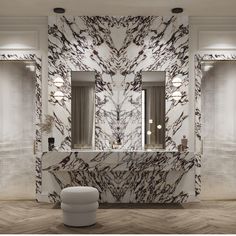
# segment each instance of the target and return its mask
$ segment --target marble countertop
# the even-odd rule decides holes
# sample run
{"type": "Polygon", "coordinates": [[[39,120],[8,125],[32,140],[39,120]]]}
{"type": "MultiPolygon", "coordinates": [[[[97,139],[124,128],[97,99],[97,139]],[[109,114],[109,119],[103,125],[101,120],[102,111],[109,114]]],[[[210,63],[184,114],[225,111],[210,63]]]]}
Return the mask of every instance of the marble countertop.
{"type": "Polygon", "coordinates": [[[98,152],[94,151],[88,152],[77,152],[48,152],[43,154],[42,159],[42,169],[49,171],[70,171],[74,170],[76,171],[80,170],[93,171],[98,170],[105,171],[103,170],[122,171],[154,171],[160,170],[162,171],[179,170],[187,168],[194,166],[194,153],[188,152],[167,152],[169,151],[161,152],[123,152],[125,151],[117,152],[98,152]]]}
{"type": "Polygon", "coordinates": [[[90,153],[108,153],[112,152],[119,153],[131,153],[135,152],[139,153],[154,152],[162,153],[163,152],[167,152],[171,153],[174,152],[174,153],[178,152],[178,150],[174,150],[158,149],[153,149],[137,150],[131,150],[115,149],[106,149],[102,150],[90,149],[73,149],[69,151],[64,150],[66,151],[61,150],[59,151],[56,150],[52,151],[47,151],[50,152],[69,152],[90,153]]]}

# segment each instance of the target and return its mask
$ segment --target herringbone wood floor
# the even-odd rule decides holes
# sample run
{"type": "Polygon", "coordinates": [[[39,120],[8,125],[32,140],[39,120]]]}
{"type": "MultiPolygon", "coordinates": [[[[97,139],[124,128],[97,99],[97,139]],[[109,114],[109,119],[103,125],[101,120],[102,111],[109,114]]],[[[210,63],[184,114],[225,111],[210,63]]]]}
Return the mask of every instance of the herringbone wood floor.
{"type": "Polygon", "coordinates": [[[236,201],[213,201],[215,202],[205,201],[200,203],[196,203],[180,205],[145,204],[139,205],[103,205],[98,209],[97,216],[97,224],[91,227],[79,228],[72,228],[64,226],[62,222],[62,213],[61,209],[53,209],[52,204],[40,203],[32,201],[0,201],[0,233],[36,233],[40,234],[45,233],[66,233],[64,234],[82,233],[133,233],[198,233],[202,234],[207,233],[236,233],[236,201]]]}

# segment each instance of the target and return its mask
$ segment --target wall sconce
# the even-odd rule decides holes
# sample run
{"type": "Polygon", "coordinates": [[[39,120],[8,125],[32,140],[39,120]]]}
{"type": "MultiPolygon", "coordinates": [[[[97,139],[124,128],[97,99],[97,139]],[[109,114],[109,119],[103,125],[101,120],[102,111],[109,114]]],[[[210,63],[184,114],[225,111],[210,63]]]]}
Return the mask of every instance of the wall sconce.
{"type": "Polygon", "coordinates": [[[147,135],[151,135],[153,133],[151,131],[147,131],[147,135]]]}
{"type": "Polygon", "coordinates": [[[61,91],[57,91],[54,93],[54,97],[57,101],[61,101],[64,97],[64,93],[61,92],[61,91]]]}
{"type": "Polygon", "coordinates": [[[60,87],[63,86],[64,80],[60,77],[59,76],[57,77],[53,80],[53,82],[56,87],[60,87]]]}
{"type": "Polygon", "coordinates": [[[181,86],[182,82],[182,80],[180,76],[179,75],[175,77],[174,77],[172,81],[173,86],[178,88],[179,87],[181,86]]]}
{"type": "Polygon", "coordinates": [[[172,98],[177,101],[181,99],[182,95],[180,91],[176,91],[172,93],[172,98]]]}

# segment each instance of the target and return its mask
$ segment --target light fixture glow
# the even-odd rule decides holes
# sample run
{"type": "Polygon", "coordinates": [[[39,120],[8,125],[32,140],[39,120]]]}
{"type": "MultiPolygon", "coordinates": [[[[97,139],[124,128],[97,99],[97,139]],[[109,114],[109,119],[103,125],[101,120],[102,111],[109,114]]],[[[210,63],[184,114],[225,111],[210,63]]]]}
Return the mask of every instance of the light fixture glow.
{"type": "Polygon", "coordinates": [[[204,65],[203,70],[206,72],[210,70],[212,67],[213,69],[213,65],[206,65],[208,64],[204,65]]]}
{"type": "Polygon", "coordinates": [[[63,99],[64,98],[64,94],[60,91],[56,91],[54,94],[54,98],[59,101],[63,99]]]}
{"type": "Polygon", "coordinates": [[[182,83],[182,80],[180,76],[177,76],[173,78],[172,83],[174,87],[180,87],[182,83]]]}
{"type": "Polygon", "coordinates": [[[149,119],[149,124],[152,124],[153,122],[153,120],[151,119],[149,119]]]}
{"type": "Polygon", "coordinates": [[[182,95],[180,91],[176,91],[172,93],[172,98],[177,101],[181,99],[182,95]]]}
{"type": "Polygon", "coordinates": [[[161,125],[157,125],[157,129],[161,129],[163,127],[161,125]]]}
{"type": "Polygon", "coordinates": [[[151,135],[153,133],[151,131],[147,131],[147,135],[151,135]]]}
{"type": "Polygon", "coordinates": [[[63,80],[62,78],[58,76],[59,77],[57,77],[53,80],[53,84],[54,83],[56,87],[60,87],[63,86],[64,81],[63,80]]]}
{"type": "Polygon", "coordinates": [[[35,70],[35,66],[31,64],[27,64],[29,65],[26,65],[26,69],[27,68],[32,72],[36,71],[35,70]]]}

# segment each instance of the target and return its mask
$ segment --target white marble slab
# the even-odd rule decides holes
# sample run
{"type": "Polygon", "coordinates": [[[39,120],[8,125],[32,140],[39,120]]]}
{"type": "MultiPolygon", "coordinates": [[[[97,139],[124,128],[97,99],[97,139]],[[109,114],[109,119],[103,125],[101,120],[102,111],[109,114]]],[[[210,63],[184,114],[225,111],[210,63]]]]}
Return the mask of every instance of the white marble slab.
{"type": "Polygon", "coordinates": [[[83,185],[96,187],[100,193],[100,202],[164,202],[168,203],[173,202],[187,202],[191,197],[195,196],[195,186],[194,163],[195,157],[194,153],[184,152],[185,153],[173,152],[95,152],[51,152],[45,153],[42,157],[42,167],[43,173],[49,173],[51,185],[48,188],[48,199],[53,202],[60,200],[60,191],[67,186],[72,186],[83,185]]]}

